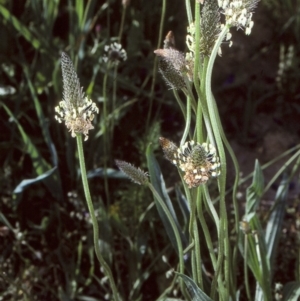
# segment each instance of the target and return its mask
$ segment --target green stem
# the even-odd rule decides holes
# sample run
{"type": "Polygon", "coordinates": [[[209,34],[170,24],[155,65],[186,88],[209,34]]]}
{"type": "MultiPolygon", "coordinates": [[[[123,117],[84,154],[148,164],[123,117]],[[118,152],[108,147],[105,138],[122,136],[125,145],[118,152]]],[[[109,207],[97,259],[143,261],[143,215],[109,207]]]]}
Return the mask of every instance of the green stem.
{"type": "Polygon", "coordinates": [[[214,222],[216,226],[218,235],[219,235],[220,231],[220,220],[215,208],[211,199],[207,186],[203,186],[203,190],[205,197],[207,207],[214,220],[214,222]]]}
{"type": "Polygon", "coordinates": [[[117,88],[117,79],[118,67],[117,64],[114,68],[113,83],[112,103],[112,108],[110,112],[111,116],[111,124],[109,128],[110,130],[109,138],[110,136],[110,141],[112,144],[114,134],[114,130],[115,120],[114,112],[116,108],[117,92],[116,94],[117,88]]]}
{"type": "MultiPolygon", "coordinates": [[[[153,68],[152,79],[150,95],[150,103],[147,117],[146,126],[146,133],[147,131],[149,126],[152,109],[153,104],[154,92],[155,85],[157,73],[158,65],[158,58],[156,55],[153,68]]],[[[165,19],[166,9],[166,0],[163,0],[162,3],[162,11],[160,21],[159,34],[157,48],[158,50],[161,44],[163,31],[163,24],[165,19]]]]}
{"type": "Polygon", "coordinates": [[[121,45],[121,40],[123,32],[124,27],[124,23],[125,19],[126,11],[127,6],[123,6],[122,16],[121,21],[121,23],[118,36],[118,40],[121,45]]]}
{"type": "Polygon", "coordinates": [[[250,288],[249,285],[248,268],[247,263],[248,265],[248,236],[249,235],[245,234],[245,238],[244,243],[245,243],[244,252],[244,275],[246,291],[247,296],[248,300],[251,300],[250,288]]]}
{"type": "Polygon", "coordinates": [[[188,95],[187,99],[187,103],[186,112],[187,110],[186,117],[186,121],[185,128],[180,144],[181,147],[185,142],[186,140],[190,130],[191,120],[191,99],[188,95]]]}
{"type": "Polygon", "coordinates": [[[79,25],[81,32],[84,32],[84,26],[85,26],[87,22],[87,18],[89,14],[91,3],[93,1],[88,1],[86,6],[84,10],[84,13],[81,24],[79,24],[79,25]]]}
{"type": "Polygon", "coordinates": [[[108,206],[110,203],[107,173],[107,159],[109,151],[107,150],[109,150],[108,143],[109,145],[108,138],[108,132],[107,128],[108,119],[107,98],[106,92],[107,86],[108,71],[110,66],[108,64],[108,67],[103,79],[103,149],[104,165],[103,169],[104,173],[104,183],[105,193],[108,206]]]}
{"type": "Polygon", "coordinates": [[[105,273],[109,280],[113,295],[114,300],[116,301],[120,300],[111,270],[109,266],[104,259],[101,254],[99,246],[99,230],[94,208],[91,198],[87,177],[85,163],[83,148],[82,139],[82,134],[77,134],[76,138],[77,142],[78,154],[80,166],[82,181],[86,200],[91,218],[93,227],[93,234],[94,246],[96,255],[99,262],[103,268],[105,273]]]}
{"type": "Polygon", "coordinates": [[[300,151],[297,151],[292,157],[287,160],[284,164],[276,173],[269,182],[264,189],[263,194],[265,194],[270,188],[273,184],[278,178],[287,168],[294,160],[298,159],[299,155],[300,155],[300,151]]]}
{"type": "Polygon", "coordinates": [[[196,201],[197,209],[197,215],[200,222],[201,227],[205,237],[205,242],[206,242],[209,253],[214,271],[216,270],[216,266],[217,262],[215,253],[211,237],[210,232],[209,230],[203,214],[202,201],[203,201],[201,196],[200,198],[198,193],[198,198],[196,201]]]}
{"type": "Polygon", "coordinates": [[[229,267],[231,258],[230,257],[230,250],[228,232],[228,222],[226,209],[225,196],[226,172],[227,172],[225,152],[220,132],[220,125],[217,121],[219,117],[216,105],[214,104],[214,100],[211,89],[211,85],[212,71],[215,60],[220,46],[225,37],[229,30],[229,26],[224,26],[215,44],[210,57],[207,68],[205,85],[207,104],[208,111],[216,143],[220,158],[221,166],[221,174],[219,178],[220,207],[220,227],[219,244],[219,248],[218,267],[223,261],[224,265],[224,270],[220,276],[222,280],[222,274],[223,274],[227,289],[222,292],[220,296],[222,300],[228,300],[231,284],[230,270],[229,267]]]}
{"type": "MultiPolygon", "coordinates": [[[[198,268],[197,259],[197,252],[195,249],[195,240],[196,236],[195,235],[194,226],[196,223],[196,218],[195,220],[196,212],[196,205],[194,201],[191,197],[191,193],[188,188],[184,185],[185,192],[188,202],[190,209],[189,228],[190,241],[189,244],[190,244],[188,248],[192,247],[191,257],[192,273],[194,281],[198,278],[197,273],[197,266],[198,268]]],[[[184,182],[183,178],[181,182],[184,182]]],[[[198,239],[199,241],[199,236],[198,239]]]]}
{"type": "Polygon", "coordinates": [[[186,8],[188,19],[188,24],[191,24],[193,21],[192,13],[191,8],[190,0],[186,0],[185,2],[186,6],[186,8]]]}
{"type": "Polygon", "coordinates": [[[201,17],[200,10],[200,2],[199,4],[196,0],[195,2],[195,41],[194,66],[194,70],[193,79],[195,87],[199,87],[199,74],[201,73],[202,67],[202,63],[200,60],[200,15],[201,17]]]}
{"type": "Polygon", "coordinates": [[[175,90],[173,90],[173,93],[181,110],[184,117],[185,122],[187,118],[186,114],[185,107],[180,98],[177,91],[175,90]]]}
{"type": "MultiPolygon", "coordinates": [[[[232,268],[236,266],[237,262],[237,256],[238,252],[237,252],[240,233],[239,228],[239,211],[237,197],[237,192],[240,178],[239,165],[235,155],[232,148],[229,143],[226,137],[223,129],[221,123],[220,119],[218,114],[216,114],[216,122],[218,123],[221,137],[224,144],[230,156],[234,166],[235,172],[235,178],[233,186],[232,198],[234,210],[235,222],[235,229],[237,237],[236,242],[233,253],[232,260],[232,268]]],[[[235,273],[231,273],[231,277],[230,285],[232,294],[235,294],[236,290],[236,277],[235,273]]],[[[214,100],[213,105],[215,106],[215,110],[217,110],[216,106],[216,102],[214,100]]]]}
{"type": "Polygon", "coordinates": [[[149,188],[160,205],[167,217],[170,223],[174,233],[177,245],[178,250],[179,262],[179,269],[180,273],[184,273],[183,251],[182,244],[179,232],[174,220],[168,208],[160,196],[155,189],[153,185],[149,182],[148,185],[149,188]]]}
{"type": "Polygon", "coordinates": [[[200,92],[203,90],[200,87],[200,78],[201,70],[203,69],[202,62],[201,60],[200,62],[200,50],[199,52],[200,44],[200,4],[195,1],[195,40],[194,67],[193,78],[194,86],[196,90],[198,98],[196,117],[196,126],[194,135],[194,139],[198,142],[204,141],[203,136],[203,115],[201,101],[203,98],[204,93],[200,92]]]}
{"type": "Polygon", "coordinates": [[[197,279],[197,283],[200,288],[203,289],[203,285],[202,268],[201,252],[199,234],[198,227],[196,218],[195,220],[194,218],[193,227],[193,233],[195,245],[195,250],[196,268],[195,266],[196,272],[196,276],[198,276],[194,279],[197,279]]]}

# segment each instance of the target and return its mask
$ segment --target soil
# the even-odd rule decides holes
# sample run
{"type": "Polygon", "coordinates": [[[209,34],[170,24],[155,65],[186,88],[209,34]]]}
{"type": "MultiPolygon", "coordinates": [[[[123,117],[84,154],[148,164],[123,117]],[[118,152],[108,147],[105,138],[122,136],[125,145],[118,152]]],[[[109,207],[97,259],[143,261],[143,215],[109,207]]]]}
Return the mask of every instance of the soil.
{"type": "MultiPolygon", "coordinates": [[[[239,162],[242,178],[253,172],[255,160],[258,160],[261,165],[266,164],[299,143],[299,112],[294,109],[299,89],[293,90],[291,85],[285,78],[280,79],[286,84],[282,87],[278,81],[278,68],[280,60],[280,47],[293,45],[292,33],[280,32],[283,25],[290,16],[284,11],[276,15],[275,11],[271,13],[265,6],[260,3],[253,17],[254,25],[251,35],[247,37],[242,30],[232,32],[233,45],[229,48],[225,44],[222,48],[223,56],[218,58],[214,71],[214,89],[216,98],[225,130],[239,162]]],[[[286,213],[276,261],[274,278],[275,282],[284,283],[295,280],[296,253],[299,248],[300,229],[299,222],[300,202],[299,198],[300,186],[297,174],[290,184],[288,198],[286,204],[286,213]]],[[[261,205],[258,210],[262,217],[272,208],[281,176],[271,187],[261,200],[261,205]]],[[[265,184],[269,182],[280,168],[286,163],[291,155],[279,160],[263,171],[265,184]]],[[[246,188],[250,185],[249,180],[240,189],[239,194],[241,204],[245,205],[246,188]]],[[[296,49],[296,55],[294,59],[294,65],[291,69],[297,70],[299,66],[296,49]]],[[[234,178],[232,167],[229,173],[229,180],[234,178]]],[[[287,174],[294,167],[295,163],[287,169],[287,174]]]]}

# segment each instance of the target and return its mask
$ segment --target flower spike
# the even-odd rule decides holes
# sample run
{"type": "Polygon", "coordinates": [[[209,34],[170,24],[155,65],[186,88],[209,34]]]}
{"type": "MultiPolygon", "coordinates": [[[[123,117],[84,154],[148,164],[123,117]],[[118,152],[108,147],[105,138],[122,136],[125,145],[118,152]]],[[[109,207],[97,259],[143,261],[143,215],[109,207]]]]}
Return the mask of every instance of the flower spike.
{"type": "Polygon", "coordinates": [[[203,144],[197,143],[192,140],[187,142],[182,146],[178,148],[175,144],[166,138],[160,137],[159,140],[163,150],[166,158],[184,172],[184,179],[189,188],[197,187],[202,184],[206,184],[208,180],[212,177],[218,177],[220,174],[220,163],[214,146],[210,144],[204,143],[203,144]]]}
{"type": "Polygon", "coordinates": [[[61,58],[62,71],[63,81],[63,99],[55,109],[56,113],[55,119],[57,119],[61,124],[64,120],[66,126],[71,133],[72,137],[74,137],[78,134],[84,134],[87,141],[88,137],[88,131],[94,128],[91,123],[94,117],[94,113],[98,113],[99,110],[94,102],[85,97],[80,86],[80,82],[73,65],[68,55],[63,52],[61,58]]]}
{"type": "Polygon", "coordinates": [[[141,185],[146,185],[149,183],[148,174],[139,168],[137,168],[131,164],[127,162],[119,160],[115,160],[115,162],[119,169],[124,173],[135,183],[141,185]]]}
{"type": "Polygon", "coordinates": [[[232,1],[224,0],[218,0],[219,7],[221,8],[222,12],[225,16],[226,20],[226,25],[244,29],[245,27],[245,32],[248,36],[250,34],[254,23],[252,20],[253,13],[259,1],[260,0],[230,0],[232,1]]]}

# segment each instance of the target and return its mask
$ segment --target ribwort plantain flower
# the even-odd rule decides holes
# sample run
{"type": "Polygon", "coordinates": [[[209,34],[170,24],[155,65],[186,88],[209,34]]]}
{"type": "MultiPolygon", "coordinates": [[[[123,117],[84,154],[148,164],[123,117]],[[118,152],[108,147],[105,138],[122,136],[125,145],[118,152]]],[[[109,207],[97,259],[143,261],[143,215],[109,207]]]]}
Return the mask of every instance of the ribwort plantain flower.
{"type": "Polygon", "coordinates": [[[226,25],[231,27],[232,26],[239,28],[245,29],[245,33],[248,35],[250,34],[254,23],[252,19],[253,12],[256,7],[259,0],[218,0],[219,7],[222,9],[222,13],[225,15],[226,21],[226,25]]]}
{"type": "Polygon", "coordinates": [[[104,49],[103,61],[112,65],[117,65],[121,62],[126,60],[127,58],[127,54],[125,50],[123,49],[121,44],[115,42],[113,43],[105,46],[104,49]]]}
{"type": "MultiPolygon", "coordinates": [[[[200,27],[200,32],[201,32],[200,36],[199,51],[202,56],[208,57],[211,53],[215,43],[221,31],[220,14],[218,5],[216,1],[205,1],[203,6],[201,10],[200,27]]],[[[187,29],[186,44],[189,50],[186,55],[186,60],[193,61],[195,56],[196,46],[196,40],[195,36],[196,32],[195,23],[190,23],[187,29]]]]}
{"type": "Polygon", "coordinates": [[[193,61],[186,59],[184,53],[179,51],[175,49],[175,41],[173,33],[170,31],[166,36],[164,42],[164,48],[155,50],[154,52],[159,58],[159,70],[167,84],[173,89],[177,90],[186,88],[186,79],[192,82],[193,74],[193,61]]]}
{"type": "Polygon", "coordinates": [[[220,15],[218,6],[216,1],[205,1],[201,13],[200,26],[201,30],[200,43],[200,53],[205,56],[209,56],[212,50],[221,30],[220,15]]]}
{"type": "Polygon", "coordinates": [[[197,143],[192,140],[187,142],[182,146],[178,148],[175,144],[166,138],[160,137],[159,140],[162,148],[167,159],[179,168],[184,172],[184,179],[189,188],[197,187],[202,184],[206,184],[208,180],[212,177],[218,177],[220,174],[220,164],[218,156],[217,156],[215,147],[213,145],[205,143],[201,144],[197,143]]]}
{"type": "Polygon", "coordinates": [[[94,117],[94,113],[98,113],[99,110],[94,102],[85,97],[81,87],[80,88],[80,83],[73,65],[68,55],[63,52],[61,58],[62,69],[63,83],[63,99],[55,109],[56,113],[55,118],[60,124],[64,121],[66,126],[71,133],[72,137],[76,137],[77,134],[84,134],[85,138],[85,142],[88,138],[88,131],[94,128],[91,123],[94,117]]]}
{"type": "Polygon", "coordinates": [[[119,160],[115,160],[115,162],[119,169],[124,173],[135,183],[141,185],[146,185],[149,183],[148,174],[139,168],[137,168],[131,164],[127,162],[119,160]]]}
{"type": "Polygon", "coordinates": [[[175,49],[159,49],[154,51],[155,54],[160,57],[159,65],[159,69],[163,77],[166,82],[171,88],[176,90],[178,89],[182,89],[185,87],[185,83],[184,79],[183,74],[185,67],[185,58],[183,53],[175,49]]]}
{"type": "Polygon", "coordinates": [[[171,47],[172,42],[165,40],[164,45],[170,48],[158,49],[153,52],[160,58],[159,65],[159,69],[165,80],[168,85],[173,89],[184,89],[186,86],[185,78],[191,81],[193,77],[193,62],[186,59],[184,53],[177,50],[171,47]]]}

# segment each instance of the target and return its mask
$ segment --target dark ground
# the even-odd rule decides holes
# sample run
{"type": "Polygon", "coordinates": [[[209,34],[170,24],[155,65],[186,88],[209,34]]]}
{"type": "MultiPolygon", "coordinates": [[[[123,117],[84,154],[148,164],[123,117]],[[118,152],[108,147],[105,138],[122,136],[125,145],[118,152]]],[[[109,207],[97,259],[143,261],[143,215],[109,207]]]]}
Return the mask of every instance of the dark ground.
{"type": "MultiPolygon", "coordinates": [[[[250,36],[246,36],[242,31],[232,31],[233,47],[222,47],[223,55],[217,61],[214,71],[214,89],[225,131],[235,152],[240,166],[242,177],[247,175],[253,171],[255,160],[258,159],[261,165],[265,164],[299,143],[300,128],[299,101],[299,53],[297,37],[291,29],[283,31],[282,26],[291,17],[288,11],[281,10],[279,14],[266,9],[263,5],[259,4],[253,18],[255,24],[250,36]],[[282,79],[282,88],[276,80],[280,58],[280,48],[284,45],[287,49],[289,45],[295,45],[295,55],[292,66],[282,79]]],[[[299,224],[300,212],[300,202],[299,197],[300,189],[298,176],[291,182],[287,204],[284,225],[282,232],[274,277],[275,282],[285,283],[295,279],[295,270],[297,254],[299,248],[300,230],[299,224]]],[[[273,206],[278,180],[263,197],[259,210],[262,215],[273,206]]],[[[263,171],[266,185],[286,161],[288,156],[263,171]]],[[[245,198],[245,188],[249,185],[248,181],[240,190],[240,201],[243,205],[245,198]]]]}

